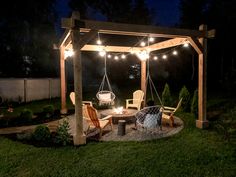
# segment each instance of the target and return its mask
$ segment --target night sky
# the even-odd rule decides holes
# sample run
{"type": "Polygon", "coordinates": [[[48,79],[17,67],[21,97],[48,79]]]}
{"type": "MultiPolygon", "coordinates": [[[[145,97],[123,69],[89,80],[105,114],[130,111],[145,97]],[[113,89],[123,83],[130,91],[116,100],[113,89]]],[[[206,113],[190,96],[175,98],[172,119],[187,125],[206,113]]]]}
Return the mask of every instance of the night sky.
{"type": "MultiPolygon", "coordinates": [[[[179,16],[179,0],[147,0],[148,6],[154,10],[155,14],[155,18],[154,23],[158,23],[158,25],[163,26],[174,26],[177,22],[178,24],[179,16]]],[[[68,0],[57,0],[57,3],[56,8],[59,14],[59,19],[63,17],[67,17],[70,11],[70,10],[67,4],[68,2],[68,0]]]]}

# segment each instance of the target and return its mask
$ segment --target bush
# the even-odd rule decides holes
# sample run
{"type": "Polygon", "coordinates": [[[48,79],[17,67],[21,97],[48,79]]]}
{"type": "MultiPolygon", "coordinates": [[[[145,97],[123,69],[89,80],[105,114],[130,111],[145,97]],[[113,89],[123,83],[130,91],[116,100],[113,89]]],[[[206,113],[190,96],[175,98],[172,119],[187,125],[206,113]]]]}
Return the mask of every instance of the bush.
{"type": "Polygon", "coordinates": [[[179,94],[179,99],[183,98],[182,99],[182,103],[181,106],[183,110],[184,111],[188,112],[190,108],[190,94],[187,88],[185,87],[187,86],[183,86],[179,94]]]}
{"type": "Polygon", "coordinates": [[[23,110],[20,114],[20,118],[19,116],[20,120],[18,121],[23,122],[30,122],[32,120],[33,114],[32,110],[28,109],[23,109],[23,110]]]}
{"type": "Polygon", "coordinates": [[[44,142],[48,142],[50,140],[51,136],[51,135],[50,131],[48,127],[44,125],[40,125],[38,126],[37,126],[33,134],[34,139],[37,141],[44,142]]]}
{"type": "Polygon", "coordinates": [[[70,143],[70,136],[71,136],[68,131],[69,131],[69,124],[67,120],[63,120],[63,121],[59,126],[57,129],[55,139],[55,143],[59,144],[64,146],[70,143]]]}
{"type": "Polygon", "coordinates": [[[194,92],[193,99],[192,97],[191,110],[191,114],[192,112],[197,119],[198,116],[198,92],[197,88],[194,92]]]}
{"type": "Polygon", "coordinates": [[[46,116],[46,117],[50,117],[54,114],[54,110],[55,110],[53,105],[47,105],[43,107],[43,111],[46,116]]]}
{"type": "Polygon", "coordinates": [[[169,86],[166,82],[164,89],[162,93],[162,101],[163,105],[172,106],[172,100],[170,91],[169,86]]]}

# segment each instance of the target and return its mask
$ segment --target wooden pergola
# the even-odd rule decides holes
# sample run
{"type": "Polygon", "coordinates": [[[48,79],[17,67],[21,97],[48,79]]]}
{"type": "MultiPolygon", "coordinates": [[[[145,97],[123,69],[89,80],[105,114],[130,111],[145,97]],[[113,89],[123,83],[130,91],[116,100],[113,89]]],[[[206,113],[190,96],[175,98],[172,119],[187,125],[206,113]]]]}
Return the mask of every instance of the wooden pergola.
{"type": "MultiPolygon", "coordinates": [[[[198,76],[198,120],[196,120],[196,127],[204,129],[208,126],[208,122],[206,118],[206,71],[207,49],[207,38],[213,38],[215,34],[215,30],[208,31],[206,25],[200,25],[199,30],[193,30],[172,28],[168,28],[153,26],[128,24],[107,22],[84,20],[80,19],[79,12],[73,12],[71,18],[62,18],[62,28],[66,29],[64,34],[61,39],[59,44],[60,54],[61,91],[61,113],[67,113],[66,100],[66,90],[65,67],[65,51],[72,48],[74,52],[73,60],[74,70],[74,80],[75,102],[75,116],[76,130],[74,138],[74,145],[86,144],[86,138],[83,132],[82,102],[82,70],[81,51],[99,51],[100,47],[97,45],[89,45],[88,42],[95,38],[98,33],[118,35],[139,36],[147,36],[168,38],[167,40],[147,46],[150,52],[176,46],[189,42],[198,54],[198,63],[199,67],[198,76]],[[82,36],[81,33],[85,33],[82,36]]],[[[104,46],[104,49],[108,52],[121,52],[123,53],[130,52],[131,47],[121,46],[104,46]]],[[[146,93],[145,87],[146,77],[146,61],[141,61],[141,89],[146,93]]],[[[147,49],[147,47],[133,47],[131,50],[135,52],[147,49]]]]}

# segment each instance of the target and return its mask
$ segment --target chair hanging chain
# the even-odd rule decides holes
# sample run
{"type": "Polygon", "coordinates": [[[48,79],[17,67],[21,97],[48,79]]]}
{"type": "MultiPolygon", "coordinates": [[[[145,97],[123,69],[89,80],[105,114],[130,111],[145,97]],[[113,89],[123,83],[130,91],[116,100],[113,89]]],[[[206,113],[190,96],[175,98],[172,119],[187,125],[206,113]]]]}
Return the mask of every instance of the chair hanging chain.
{"type": "MultiPolygon", "coordinates": [[[[154,88],[155,94],[156,94],[159,101],[162,107],[163,107],[163,104],[159,95],[151,78],[150,73],[150,65],[149,60],[150,60],[148,57],[147,64],[147,69],[146,84],[146,89],[147,91],[148,84],[149,82],[149,84],[151,95],[152,100],[154,100],[153,91],[154,88]]],[[[149,45],[149,35],[148,37],[148,47],[149,45]]],[[[145,101],[146,99],[146,93],[145,95],[145,101]]]]}

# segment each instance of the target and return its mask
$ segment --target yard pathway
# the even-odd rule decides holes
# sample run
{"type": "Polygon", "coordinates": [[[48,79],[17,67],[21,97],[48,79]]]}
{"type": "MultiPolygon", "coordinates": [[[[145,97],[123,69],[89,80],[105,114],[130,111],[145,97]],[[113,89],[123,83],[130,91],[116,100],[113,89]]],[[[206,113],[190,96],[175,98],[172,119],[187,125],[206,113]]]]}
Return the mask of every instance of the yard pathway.
{"type": "MultiPolygon", "coordinates": [[[[33,130],[39,125],[31,125],[27,126],[13,127],[5,128],[1,128],[0,131],[0,135],[13,134],[18,133],[29,132],[33,132],[33,130]]],[[[60,123],[61,122],[61,118],[60,120],[57,120],[46,123],[43,124],[49,127],[47,128],[49,128],[51,132],[54,131],[56,131],[56,129],[60,123]]]]}

